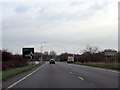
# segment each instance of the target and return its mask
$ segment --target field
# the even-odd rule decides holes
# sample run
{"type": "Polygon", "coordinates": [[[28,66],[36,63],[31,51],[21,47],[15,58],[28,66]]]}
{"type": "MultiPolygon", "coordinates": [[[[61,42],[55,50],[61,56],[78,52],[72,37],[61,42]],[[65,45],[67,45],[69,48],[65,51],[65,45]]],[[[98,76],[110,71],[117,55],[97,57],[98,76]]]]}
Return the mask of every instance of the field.
{"type": "Polygon", "coordinates": [[[100,63],[91,63],[93,62],[88,63],[84,63],[84,64],[80,62],[75,62],[75,64],[77,64],[89,66],[96,67],[109,69],[118,70],[119,72],[120,68],[120,64],[116,63],[102,63],[104,62],[100,63]]]}

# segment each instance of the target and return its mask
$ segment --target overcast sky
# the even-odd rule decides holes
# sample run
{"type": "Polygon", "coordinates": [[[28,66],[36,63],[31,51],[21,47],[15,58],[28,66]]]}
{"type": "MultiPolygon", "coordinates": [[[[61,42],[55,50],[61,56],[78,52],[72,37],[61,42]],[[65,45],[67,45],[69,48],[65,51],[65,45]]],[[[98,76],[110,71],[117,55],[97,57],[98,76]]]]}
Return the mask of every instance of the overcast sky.
{"type": "Polygon", "coordinates": [[[74,53],[72,52],[78,53],[82,51],[86,46],[88,44],[92,46],[98,46],[100,51],[101,50],[110,48],[118,50],[118,0],[66,0],[57,1],[53,0],[50,2],[51,1],[45,0],[43,3],[43,0],[30,0],[30,2],[27,1],[29,0],[22,0],[17,2],[14,0],[2,0],[0,4],[0,8],[2,8],[2,18],[2,22],[0,22],[0,24],[2,27],[2,44],[1,49],[4,48],[9,50],[7,51],[11,51],[14,53],[21,53],[21,48],[26,47],[34,47],[36,52],[40,52],[40,43],[43,42],[48,42],[44,44],[44,51],[48,51],[55,50],[58,54],[60,53],[67,52],[74,53]]]}

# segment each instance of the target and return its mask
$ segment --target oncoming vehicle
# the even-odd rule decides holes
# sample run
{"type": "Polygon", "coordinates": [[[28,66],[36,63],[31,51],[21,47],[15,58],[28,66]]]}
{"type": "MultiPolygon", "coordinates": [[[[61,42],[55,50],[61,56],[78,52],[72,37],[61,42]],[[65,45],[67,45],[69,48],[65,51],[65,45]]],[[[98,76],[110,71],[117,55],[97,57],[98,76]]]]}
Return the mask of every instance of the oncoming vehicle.
{"type": "Polygon", "coordinates": [[[49,64],[55,64],[55,59],[50,59],[49,64]]]}
{"type": "Polygon", "coordinates": [[[67,63],[73,63],[74,61],[74,57],[72,56],[68,56],[67,63]]]}

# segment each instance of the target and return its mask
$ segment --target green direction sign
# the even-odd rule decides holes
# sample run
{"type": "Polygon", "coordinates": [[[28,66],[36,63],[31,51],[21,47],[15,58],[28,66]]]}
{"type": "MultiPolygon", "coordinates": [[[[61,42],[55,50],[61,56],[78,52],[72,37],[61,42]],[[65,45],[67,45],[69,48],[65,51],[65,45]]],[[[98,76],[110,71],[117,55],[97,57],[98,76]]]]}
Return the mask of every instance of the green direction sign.
{"type": "Polygon", "coordinates": [[[34,59],[34,48],[22,48],[23,59],[34,59]]]}

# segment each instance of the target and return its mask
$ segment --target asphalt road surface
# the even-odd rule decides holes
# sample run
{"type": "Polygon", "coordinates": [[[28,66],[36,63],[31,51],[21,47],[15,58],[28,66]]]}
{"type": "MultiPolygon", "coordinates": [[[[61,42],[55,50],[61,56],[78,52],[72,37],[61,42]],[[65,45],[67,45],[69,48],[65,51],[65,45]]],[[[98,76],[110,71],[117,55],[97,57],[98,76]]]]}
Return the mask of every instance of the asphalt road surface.
{"type": "Polygon", "coordinates": [[[119,72],[110,70],[104,69],[93,68],[86,66],[79,65],[73,64],[69,64],[61,62],[56,62],[56,64],[49,64],[47,61],[45,64],[40,67],[35,71],[31,73],[25,77],[16,82],[9,86],[9,88],[118,88],[118,73],[119,72]]]}

